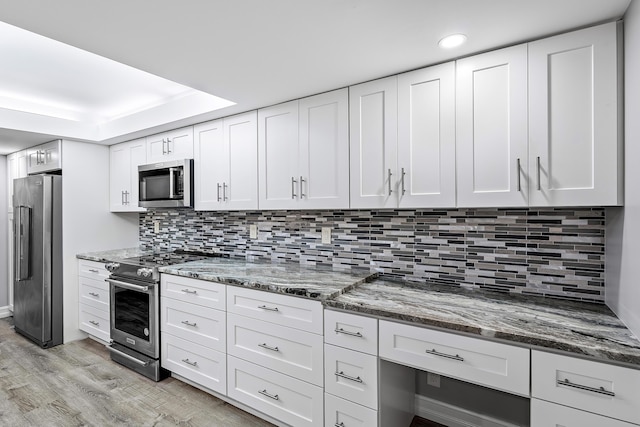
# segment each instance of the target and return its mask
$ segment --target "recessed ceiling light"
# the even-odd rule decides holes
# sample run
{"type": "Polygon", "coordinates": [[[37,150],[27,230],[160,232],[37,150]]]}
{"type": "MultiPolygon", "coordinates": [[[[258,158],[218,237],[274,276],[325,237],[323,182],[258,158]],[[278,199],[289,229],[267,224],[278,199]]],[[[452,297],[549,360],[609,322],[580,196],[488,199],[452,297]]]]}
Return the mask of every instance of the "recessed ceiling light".
{"type": "Polygon", "coordinates": [[[445,49],[452,48],[459,46],[465,42],[467,38],[464,34],[452,34],[441,39],[438,43],[440,47],[445,49]]]}

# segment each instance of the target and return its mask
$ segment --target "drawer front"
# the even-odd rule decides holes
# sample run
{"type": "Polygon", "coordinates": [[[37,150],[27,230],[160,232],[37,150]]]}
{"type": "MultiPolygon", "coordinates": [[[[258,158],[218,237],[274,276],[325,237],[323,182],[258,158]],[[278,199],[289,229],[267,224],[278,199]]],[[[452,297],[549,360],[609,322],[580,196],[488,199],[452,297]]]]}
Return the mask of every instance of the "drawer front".
{"type": "Polygon", "coordinates": [[[280,421],[293,426],[323,426],[323,389],[310,384],[237,358],[229,356],[227,361],[228,365],[228,396],[280,421]]]}
{"type": "Polygon", "coordinates": [[[538,351],[532,351],[532,396],[537,398],[619,419],[640,425],[640,371],[606,364],[538,351]],[[582,387],[587,389],[576,388],[582,387]]]}
{"type": "Polygon", "coordinates": [[[325,427],[374,427],[378,425],[378,412],[369,408],[362,406],[329,394],[325,394],[325,427]]]}
{"type": "Polygon", "coordinates": [[[325,342],[334,345],[358,351],[369,354],[377,355],[378,351],[378,321],[375,319],[358,315],[329,310],[325,310],[324,315],[324,330],[325,342]]]}
{"type": "Polygon", "coordinates": [[[226,356],[224,353],[212,350],[208,347],[202,346],[192,342],[174,336],[166,332],[162,332],[161,337],[161,366],[183,377],[219,393],[226,394],[226,356]]]}
{"type": "Polygon", "coordinates": [[[377,357],[326,344],[325,349],[325,391],[353,402],[377,410],[378,408],[378,370],[377,357]]]}
{"type": "Polygon", "coordinates": [[[257,320],[230,313],[227,315],[228,325],[228,341],[227,352],[237,357],[314,384],[319,386],[323,386],[323,341],[322,336],[274,324],[261,322],[257,320]]]}
{"type": "Polygon", "coordinates": [[[226,319],[225,312],[165,297],[161,297],[161,330],[179,337],[221,352],[226,352],[226,319]]]}
{"type": "Polygon", "coordinates": [[[166,274],[161,274],[161,295],[167,297],[219,310],[225,310],[225,285],[219,283],[166,274]]]}
{"type": "Polygon", "coordinates": [[[385,321],[379,321],[380,357],[395,362],[431,372],[523,396],[529,396],[530,350],[518,347],[433,330],[424,328],[385,321]]]}
{"type": "Polygon", "coordinates": [[[104,341],[109,342],[110,338],[110,315],[108,311],[104,311],[85,304],[79,304],[79,322],[80,324],[79,329],[104,341]]]}
{"type": "Polygon", "coordinates": [[[617,420],[599,415],[568,407],[536,399],[531,399],[531,427],[585,427],[589,426],[608,427],[632,427],[635,425],[626,422],[617,420]]]}
{"type": "Polygon", "coordinates": [[[314,333],[322,335],[323,331],[323,324],[322,320],[323,310],[320,302],[262,291],[229,286],[227,290],[227,311],[253,318],[314,333]]]}
{"type": "Polygon", "coordinates": [[[110,296],[108,283],[103,281],[84,277],[79,277],[79,291],[80,303],[91,306],[108,313],[110,308],[110,296]]]}
{"type": "Polygon", "coordinates": [[[107,278],[110,274],[105,268],[105,263],[86,260],[78,259],[78,275],[82,277],[92,278],[98,280],[103,280],[107,278]]]}

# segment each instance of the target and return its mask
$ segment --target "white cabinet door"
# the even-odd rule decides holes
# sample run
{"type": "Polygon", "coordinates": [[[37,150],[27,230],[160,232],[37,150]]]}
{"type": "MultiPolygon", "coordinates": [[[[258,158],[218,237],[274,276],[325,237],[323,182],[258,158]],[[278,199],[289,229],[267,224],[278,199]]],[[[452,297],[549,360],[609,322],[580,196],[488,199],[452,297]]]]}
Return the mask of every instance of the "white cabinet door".
{"type": "Polygon", "coordinates": [[[228,176],[228,156],[224,135],[223,120],[219,119],[194,126],[194,164],[195,210],[220,210],[222,205],[222,187],[228,176]]]}
{"type": "Polygon", "coordinates": [[[257,111],[224,118],[224,139],[227,152],[228,176],[223,185],[224,210],[253,210],[258,209],[258,158],[257,135],[257,111]]]}
{"type": "Polygon", "coordinates": [[[298,207],[299,190],[298,157],[298,100],[263,109],[258,111],[259,195],[259,203],[260,209],[294,209],[298,207]]]}
{"type": "Polygon", "coordinates": [[[110,206],[112,212],[143,212],[147,210],[139,207],[138,166],[142,164],[146,163],[146,143],[144,138],[136,140],[114,145],[110,147],[110,206]]]}
{"type": "Polygon", "coordinates": [[[349,87],[350,105],[350,208],[396,208],[398,203],[397,190],[397,112],[397,76],[382,79],[349,87]]]}
{"type": "Polygon", "coordinates": [[[621,99],[617,90],[620,84],[617,50],[617,24],[612,22],[607,24],[529,43],[529,137],[530,204],[536,206],[562,206],[617,205],[622,203],[622,134],[618,125],[618,115],[621,99]]]}
{"type": "Polygon", "coordinates": [[[636,425],[606,417],[564,406],[537,399],[531,399],[531,427],[585,427],[589,426],[598,427],[632,427],[636,425]]]}
{"type": "Polygon", "coordinates": [[[455,67],[454,62],[444,64],[399,75],[398,80],[398,156],[399,208],[434,207],[455,207],[455,67]]]}
{"type": "Polygon", "coordinates": [[[527,170],[527,45],[518,45],[457,61],[456,102],[456,119],[457,141],[456,146],[457,168],[457,205],[461,207],[495,207],[528,206],[527,170]]]}
{"type": "Polygon", "coordinates": [[[343,89],[306,98],[299,100],[299,154],[300,154],[298,179],[300,208],[305,209],[349,209],[349,134],[348,111],[348,89],[343,89]]]}
{"type": "Polygon", "coordinates": [[[147,146],[147,158],[149,163],[164,162],[168,161],[193,158],[194,148],[193,127],[190,126],[151,136],[146,138],[147,146]]]}

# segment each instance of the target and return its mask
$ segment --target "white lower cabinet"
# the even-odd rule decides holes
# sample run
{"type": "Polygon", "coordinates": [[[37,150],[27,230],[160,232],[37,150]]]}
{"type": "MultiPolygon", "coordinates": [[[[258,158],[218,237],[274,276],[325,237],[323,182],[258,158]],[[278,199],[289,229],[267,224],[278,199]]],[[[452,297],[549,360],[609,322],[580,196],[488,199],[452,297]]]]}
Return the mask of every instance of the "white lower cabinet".
{"type": "Polygon", "coordinates": [[[347,349],[326,344],[325,349],[325,391],[353,402],[370,408],[374,410],[378,410],[378,358],[373,355],[369,355],[347,349]]]}
{"type": "Polygon", "coordinates": [[[325,427],[371,427],[377,425],[378,416],[378,412],[369,408],[365,407],[325,392],[325,427]]]}
{"type": "Polygon", "coordinates": [[[110,315],[108,311],[101,310],[85,304],[80,304],[79,311],[79,328],[83,331],[103,341],[108,342],[110,339],[110,315]]]}
{"type": "Polygon", "coordinates": [[[283,422],[293,426],[323,426],[323,392],[322,388],[232,356],[228,356],[227,362],[228,376],[228,396],[261,412],[283,422]]]}
{"type": "Polygon", "coordinates": [[[632,427],[635,425],[626,422],[617,420],[592,413],[548,402],[533,398],[531,401],[531,427],[632,427]]]}
{"type": "Polygon", "coordinates": [[[80,259],[78,262],[78,285],[79,292],[78,296],[79,306],[79,329],[89,334],[94,337],[106,342],[110,341],[110,300],[109,285],[105,280],[109,275],[108,271],[104,268],[104,263],[80,259]]]}

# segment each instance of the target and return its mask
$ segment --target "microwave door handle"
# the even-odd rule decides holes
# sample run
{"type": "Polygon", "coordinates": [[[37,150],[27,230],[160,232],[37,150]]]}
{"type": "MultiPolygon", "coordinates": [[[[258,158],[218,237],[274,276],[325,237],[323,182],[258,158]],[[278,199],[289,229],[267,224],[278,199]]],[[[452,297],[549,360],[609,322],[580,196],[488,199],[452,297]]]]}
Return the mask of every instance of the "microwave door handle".
{"type": "Polygon", "coordinates": [[[169,199],[174,199],[175,197],[175,193],[174,189],[175,183],[175,175],[176,169],[171,167],[170,169],[169,167],[169,199]]]}

